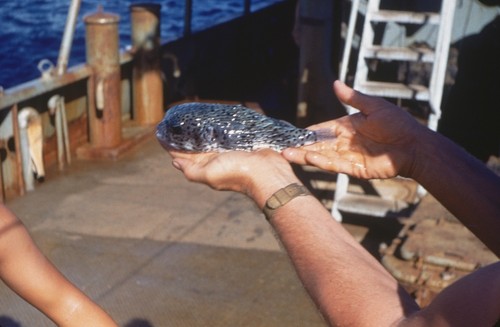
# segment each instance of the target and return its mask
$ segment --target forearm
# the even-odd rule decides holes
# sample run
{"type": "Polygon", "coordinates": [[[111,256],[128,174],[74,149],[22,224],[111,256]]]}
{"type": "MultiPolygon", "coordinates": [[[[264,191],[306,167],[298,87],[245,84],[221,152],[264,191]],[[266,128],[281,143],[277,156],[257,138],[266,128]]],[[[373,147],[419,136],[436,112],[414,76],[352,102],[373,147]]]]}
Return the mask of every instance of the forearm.
{"type": "MultiPolygon", "coordinates": [[[[389,326],[395,323],[409,313],[418,310],[418,307],[408,294],[402,290],[395,279],[337,222],[331,216],[321,203],[311,196],[296,198],[277,210],[270,221],[284,247],[289,255],[298,275],[306,289],[331,325],[352,326],[389,326]]],[[[262,208],[266,197],[278,189],[265,188],[267,195],[258,197],[257,204],[262,208]]],[[[291,178],[286,182],[281,187],[296,181],[291,178]]]]}
{"type": "Polygon", "coordinates": [[[110,317],[75,286],[68,281],[40,251],[21,222],[8,210],[4,207],[0,207],[0,230],[2,234],[0,238],[0,278],[15,292],[29,303],[38,309],[59,326],[117,326],[110,317]]]}
{"type": "Polygon", "coordinates": [[[60,327],[84,327],[88,326],[117,327],[117,325],[109,315],[82,293],[74,293],[74,297],[68,297],[63,305],[55,313],[57,318],[52,320],[60,327]]]}
{"type": "MultiPolygon", "coordinates": [[[[33,244],[27,244],[18,238],[17,246],[24,247],[24,253],[2,262],[5,266],[0,271],[0,276],[10,288],[29,303],[38,309],[60,327],[95,326],[116,326],[112,319],[97,305],[64,277],[38,250],[33,244]]],[[[21,251],[10,251],[14,254],[21,251]]]]}
{"type": "Polygon", "coordinates": [[[500,241],[498,235],[500,228],[500,178],[496,175],[483,164],[446,138],[436,133],[429,131],[421,139],[421,145],[416,154],[416,165],[412,177],[423,186],[480,239],[498,256],[500,256],[500,241]]]}
{"type": "MultiPolygon", "coordinates": [[[[43,303],[40,299],[29,301],[35,305],[60,327],[84,327],[89,326],[116,327],[117,325],[107,313],[82,292],[61,275],[56,279],[61,279],[51,287],[57,287],[58,289],[53,291],[51,296],[46,296],[43,303]]],[[[46,286],[45,292],[48,291],[46,286]]]]}

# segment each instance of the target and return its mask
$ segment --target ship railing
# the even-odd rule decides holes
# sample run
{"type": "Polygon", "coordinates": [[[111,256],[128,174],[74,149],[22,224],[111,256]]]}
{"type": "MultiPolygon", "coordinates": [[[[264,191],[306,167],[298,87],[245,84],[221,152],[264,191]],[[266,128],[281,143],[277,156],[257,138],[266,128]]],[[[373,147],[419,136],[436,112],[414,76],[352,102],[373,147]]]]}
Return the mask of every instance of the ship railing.
{"type": "MultiPolygon", "coordinates": [[[[70,68],[61,75],[55,74],[44,75],[39,78],[26,82],[4,90],[0,94],[0,201],[19,196],[34,188],[32,176],[41,181],[46,176],[39,174],[45,170],[33,166],[33,158],[23,158],[31,151],[25,147],[27,143],[22,141],[24,133],[33,134],[36,129],[33,114],[23,115],[24,109],[32,112],[34,107],[43,121],[43,128],[41,138],[44,148],[41,162],[48,166],[54,166],[57,162],[60,169],[69,163],[69,153],[62,154],[60,143],[64,140],[64,149],[68,153],[70,141],[75,148],[87,142],[87,134],[88,80],[93,74],[92,68],[87,64],[79,64],[70,68]],[[64,108],[63,121],[56,119],[57,110],[51,110],[49,100],[59,97],[66,100],[62,103],[64,108]],[[59,124],[69,124],[73,127],[70,131],[71,136],[62,139],[61,131],[57,131],[59,124]],[[65,163],[61,162],[61,158],[66,158],[65,163]],[[23,126],[29,130],[24,131],[23,126]]],[[[123,51],[120,55],[122,97],[130,93],[132,54],[123,51]]],[[[129,118],[131,109],[130,100],[123,100],[122,105],[123,119],[129,118]]]]}
{"type": "MultiPolygon", "coordinates": [[[[70,161],[70,153],[61,153],[72,151],[89,142],[89,131],[93,129],[90,125],[92,107],[99,101],[99,82],[92,81],[98,72],[87,63],[75,65],[66,69],[67,59],[63,55],[69,53],[70,30],[74,28],[74,19],[79,0],[74,0],[68,14],[68,20],[57,65],[53,65],[47,61],[40,62],[41,77],[7,89],[0,88],[0,202],[21,195],[34,188],[36,179],[41,180],[46,176],[39,174],[46,169],[32,165],[37,160],[49,167],[58,167],[63,170],[70,161]],[[33,149],[21,149],[33,139],[34,131],[38,134],[43,146],[42,159],[25,158],[33,149]],[[61,107],[64,108],[64,116],[56,114],[61,107]],[[35,120],[32,109],[39,113],[35,120]],[[24,109],[29,110],[29,114],[22,114],[24,109]],[[43,128],[37,128],[41,120],[43,128]],[[21,142],[24,134],[29,135],[21,142]],[[19,121],[20,117],[26,121],[19,121]],[[35,183],[31,177],[35,178],[35,183]]],[[[136,105],[134,81],[134,72],[137,59],[137,47],[133,47],[119,52],[120,84],[118,88],[122,121],[132,121],[136,105]]],[[[185,5],[184,38],[189,38],[192,34],[192,0],[186,0],[185,5]]],[[[166,44],[158,44],[160,51],[160,60],[171,60],[174,79],[180,75],[176,57],[164,48],[166,44]]],[[[244,11],[240,17],[251,14],[251,0],[244,0],[244,11]]],[[[89,157],[96,155],[90,151],[89,157]]]]}

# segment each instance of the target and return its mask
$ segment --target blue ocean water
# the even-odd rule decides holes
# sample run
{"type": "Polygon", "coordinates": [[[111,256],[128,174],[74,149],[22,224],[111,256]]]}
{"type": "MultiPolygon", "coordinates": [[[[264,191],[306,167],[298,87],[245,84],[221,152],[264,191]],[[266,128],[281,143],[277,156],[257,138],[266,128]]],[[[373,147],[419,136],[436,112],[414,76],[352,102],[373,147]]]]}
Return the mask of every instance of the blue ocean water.
{"type": "MultiPolygon", "coordinates": [[[[56,64],[62,37],[71,0],[0,0],[0,86],[7,89],[13,86],[36,78],[40,76],[37,66],[42,59],[47,59],[56,64]]],[[[85,61],[85,27],[82,19],[87,15],[96,11],[99,5],[103,6],[104,11],[120,15],[119,31],[120,35],[120,48],[124,48],[130,44],[130,20],[129,5],[146,1],[122,0],[82,0],[71,52],[69,66],[85,61]]],[[[244,13],[244,0],[193,0],[192,32],[195,32],[237,17],[244,13]]],[[[185,1],[179,0],[151,0],[147,2],[161,4],[161,32],[162,42],[167,42],[181,37],[184,29],[184,19],[185,1]]],[[[251,8],[252,12],[284,0],[252,0],[251,8]]]]}

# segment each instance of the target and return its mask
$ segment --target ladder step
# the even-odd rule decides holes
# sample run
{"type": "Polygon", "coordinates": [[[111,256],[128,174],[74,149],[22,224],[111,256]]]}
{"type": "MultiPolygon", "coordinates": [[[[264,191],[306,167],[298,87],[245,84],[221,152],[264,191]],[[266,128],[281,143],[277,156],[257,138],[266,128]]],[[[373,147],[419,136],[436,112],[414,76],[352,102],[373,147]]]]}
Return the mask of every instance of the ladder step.
{"type": "Polygon", "coordinates": [[[432,63],[435,59],[435,54],[433,50],[426,47],[392,47],[372,46],[366,49],[365,56],[367,58],[390,60],[411,61],[420,61],[432,63]]]}
{"type": "Polygon", "coordinates": [[[422,101],[429,101],[429,91],[427,87],[420,85],[413,84],[407,85],[400,83],[376,82],[371,81],[369,82],[365,82],[358,86],[357,90],[363,93],[370,95],[382,97],[396,98],[405,99],[412,99],[422,101]]]}
{"type": "Polygon", "coordinates": [[[378,217],[386,217],[399,212],[409,207],[409,205],[405,201],[394,199],[385,199],[378,196],[371,195],[351,194],[353,193],[344,195],[341,199],[338,200],[338,209],[345,212],[367,215],[378,217]]]}
{"type": "Polygon", "coordinates": [[[371,12],[372,16],[371,21],[378,22],[391,22],[413,24],[423,24],[427,23],[434,24],[439,24],[440,20],[440,14],[436,13],[428,12],[418,12],[387,10],[380,10],[371,12]]]}

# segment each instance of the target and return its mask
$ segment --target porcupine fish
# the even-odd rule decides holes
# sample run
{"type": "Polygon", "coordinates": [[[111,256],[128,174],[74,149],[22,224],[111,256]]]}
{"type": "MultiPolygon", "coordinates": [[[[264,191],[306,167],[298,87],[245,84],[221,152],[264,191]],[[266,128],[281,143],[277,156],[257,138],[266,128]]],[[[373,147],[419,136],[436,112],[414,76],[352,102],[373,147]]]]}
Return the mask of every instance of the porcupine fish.
{"type": "Polygon", "coordinates": [[[188,152],[219,152],[236,150],[245,151],[252,151],[265,148],[269,148],[279,152],[288,147],[297,147],[311,144],[317,142],[322,136],[322,132],[298,128],[287,122],[269,117],[241,105],[234,105],[207,103],[187,103],[173,106],[167,111],[163,120],[158,124],[156,134],[161,145],[167,149],[173,149],[188,152]]]}

